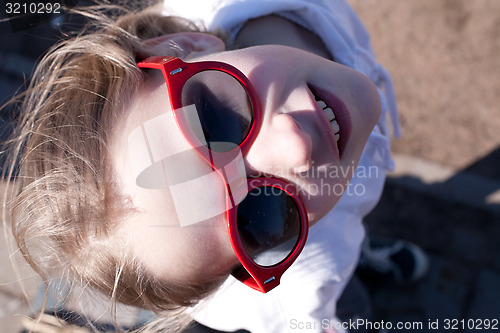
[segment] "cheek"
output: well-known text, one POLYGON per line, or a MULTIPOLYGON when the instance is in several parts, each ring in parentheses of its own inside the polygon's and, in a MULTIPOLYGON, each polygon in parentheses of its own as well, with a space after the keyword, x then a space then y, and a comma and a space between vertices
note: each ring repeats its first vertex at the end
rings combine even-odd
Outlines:
POLYGON ((306 206, 311 225, 317 222, 331 210, 348 188, 349 180, 354 170, 354 165, 346 166, 340 164, 331 164, 318 167, 316 166, 301 174, 300 178, 294 180, 296 184, 300 187, 300 195, 306 206))
POLYGON ((180 228, 169 236, 175 243, 176 247, 173 251, 176 255, 167 266, 169 272, 164 272, 163 276, 183 282, 188 281, 202 282, 228 275, 232 267, 238 262, 230 244, 227 233, 225 217, 221 216, 201 223, 196 226, 180 228))
POLYGON ((226 277, 234 266, 239 262, 231 246, 226 225, 226 220, 223 216, 206 222, 204 226, 197 227, 195 241, 191 240, 188 245, 190 254, 186 259, 190 260, 192 264, 192 268, 191 272, 185 272, 192 278, 199 281, 205 279, 217 278, 221 276, 226 277))
POLYGON ((360 73, 356 72, 351 80, 352 102, 354 106, 358 111, 359 118, 359 125, 368 128, 370 132, 379 119, 381 112, 381 100, 377 89, 373 82, 367 77, 360 73))
POLYGON ((126 241, 132 249, 133 254, 146 268, 152 274, 166 281, 185 283, 189 281, 201 283, 228 273, 230 269, 235 263, 236 258, 229 243, 224 218, 215 218, 196 226, 186 227, 164 226, 159 220, 156 224, 148 217, 144 216, 133 219, 121 232, 126 241))

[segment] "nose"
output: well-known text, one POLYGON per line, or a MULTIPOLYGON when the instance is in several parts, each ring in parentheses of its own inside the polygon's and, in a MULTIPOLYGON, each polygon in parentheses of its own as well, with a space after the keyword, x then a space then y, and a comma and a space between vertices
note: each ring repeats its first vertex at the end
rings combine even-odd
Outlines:
POLYGON ((294 111, 286 112, 287 106, 283 105, 275 110, 263 109, 264 114, 260 130, 254 142, 245 157, 245 161, 248 173, 252 176, 261 176, 265 175, 269 176, 286 177, 291 173, 298 173, 307 171, 312 165, 312 139, 309 133, 303 128, 294 115, 294 111))

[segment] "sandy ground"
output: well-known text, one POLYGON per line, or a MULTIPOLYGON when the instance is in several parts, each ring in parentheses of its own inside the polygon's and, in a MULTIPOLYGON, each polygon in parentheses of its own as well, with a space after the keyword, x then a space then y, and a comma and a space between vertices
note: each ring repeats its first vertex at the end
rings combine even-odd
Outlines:
MULTIPOLYGON (((427 160, 462 169, 489 154, 500 146, 500 93, 500 0, 414 0, 410 1, 392 0, 349 0, 371 33, 373 47, 379 60, 392 74, 398 100, 403 137, 393 143, 393 152, 420 157, 427 160)), ((500 171, 500 160, 497 166, 500 171)))

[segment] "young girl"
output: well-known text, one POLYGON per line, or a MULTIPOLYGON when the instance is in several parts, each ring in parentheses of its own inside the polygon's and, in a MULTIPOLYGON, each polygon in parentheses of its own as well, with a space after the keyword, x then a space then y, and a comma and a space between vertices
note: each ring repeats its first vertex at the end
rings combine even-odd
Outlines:
POLYGON ((384 180, 384 170, 390 166, 387 123, 383 116, 388 107, 383 94, 374 84, 391 83, 382 68, 375 63, 364 32, 353 14, 343 1, 286 7, 293 2, 270 1, 264 12, 247 11, 255 5, 246 1, 218 6, 209 28, 229 31, 230 52, 216 36, 200 32, 190 22, 174 17, 164 17, 150 10, 120 17, 116 22, 101 19, 101 24, 53 49, 39 64, 23 102, 19 130, 11 145, 12 167, 8 176, 17 195, 10 206, 13 233, 25 258, 46 279, 61 274, 109 296, 111 300, 154 311, 160 319, 156 325, 172 328, 172 318, 183 324, 179 313, 189 308, 197 314, 197 319, 222 330, 245 328, 255 332, 284 332, 294 323, 310 323, 311 331, 322 331, 319 321, 334 318, 335 302, 353 270, 363 235, 361 219, 376 203, 384 180), (333 20, 325 16, 320 27, 329 22, 335 26, 328 40, 298 13, 330 13, 334 8, 349 15, 333 20), (217 294, 201 310, 190 308, 216 290, 217 294), (249 21, 238 13, 250 13, 259 19, 249 21), (269 255, 284 249, 285 253, 277 259, 269 255), (308 227, 316 224, 309 232, 309 243, 304 247, 308 227))
MULTIPOLYGON (((395 135, 399 136, 399 127, 391 78, 377 62, 369 44, 369 36, 356 15, 344 0, 315 1, 287 0, 274 1, 260 0, 234 1, 187 1, 181 2, 164 1, 165 12, 181 15, 207 27, 212 31, 224 31, 228 33, 230 47, 240 49, 257 45, 285 45, 308 51, 322 57, 355 69, 369 77, 378 87, 382 106, 382 113, 366 144, 358 166, 340 201, 309 232, 308 242, 298 259, 283 277, 280 287, 265 295, 253 292, 229 279, 216 295, 203 304, 202 310, 196 314, 196 319, 210 327, 226 331, 243 328, 253 332, 284 332, 295 329, 311 332, 321 332, 335 326, 336 304, 355 267, 364 233, 362 223, 363 217, 370 212, 378 200, 385 180, 385 172, 393 167, 390 152, 390 130, 386 119, 388 114, 393 122, 395 135)), ((310 62, 305 59, 299 64, 288 63, 286 74, 279 74, 285 80, 310 62)), ((335 201, 326 193, 336 187, 320 187, 320 192, 331 204, 335 201)), ((329 209, 329 203, 322 202, 323 207, 329 209)), ((308 174, 314 174, 315 170, 313 165, 308 174)), ((355 168, 355 159, 351 159, 351 166, 355 168)), ((348 81, 343 81, 343 85, 348 86, 348 81)), ((271 143, 267 148, 272 151, 271 143)), ((344 166, 343 172, 349 168, 344 166)))

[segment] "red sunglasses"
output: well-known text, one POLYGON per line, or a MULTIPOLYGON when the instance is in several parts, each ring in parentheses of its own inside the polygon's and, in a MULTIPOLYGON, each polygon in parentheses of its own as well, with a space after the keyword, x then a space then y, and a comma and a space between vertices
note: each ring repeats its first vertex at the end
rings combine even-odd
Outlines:
POLYGON ((144 60, 138 63, 138 67, 161 70, 165 79, 176 123, 186 139, 203 158, 223 178, 226 189, 227 224, 231 245, 242 266, 232 272, 233 276, 252 288, 265 293, 279 285, 281 276, 294 262, 305 245, 308 231, 308 219, 304 205, 296 189, 292 184, 280 179, 272 178, 255 178, 247 179, 248 193, 241 202, 235 202, 229 183, 228 175, 224 171, 224 166, 239 153, 246 154, 257 136, 261 125, 261 111, 257 94, 247 77, 236 68, 226 63, 210 61, 187 63, 178 58, 156 56, 144 60), (193 104, 197 112, 192 113, 193 104))

